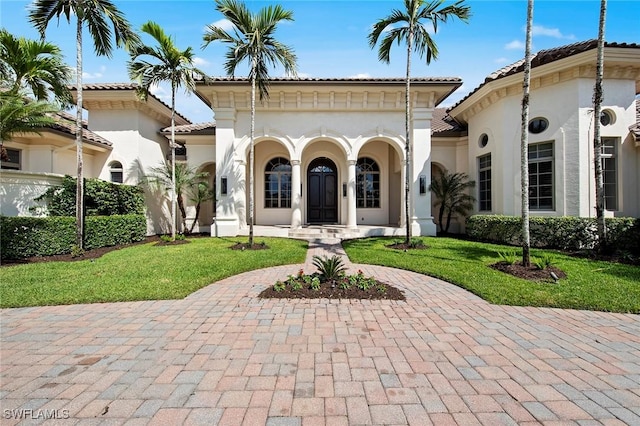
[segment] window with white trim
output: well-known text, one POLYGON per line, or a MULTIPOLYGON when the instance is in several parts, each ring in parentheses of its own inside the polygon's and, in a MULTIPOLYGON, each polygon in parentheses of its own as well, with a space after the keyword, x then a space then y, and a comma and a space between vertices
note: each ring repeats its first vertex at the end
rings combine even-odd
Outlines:
POLYGON ((359 208, 381 208, 380 197, 380 170, 378 165, 372 158, 364 157, 357 160, 356 167, 356 206, 359 208))
POLYGON ((292 168, 290 162, 286 158, 278 157, 270 160, 265 168, 265 208, 291 208, 291 172, 292 168))
POLYGON ((602 138, 601 151, 602 174, 604 187, 605 209, 612 211, 618 211, 617 158, 617 140, 614 138, 602 138))
POLYGON ((113 183, 123 183, 124 179, 123 178, 123 168, 121 163, 117 161, 114 161, 109 164, 110 177, 110 181, 113 183))
POLYGON ((21 170, 21 160, 22 154, 21 156, 22 151, 18 149, 5 148, 8 159, 5 162, 4 158, 1 162, 0 168, 2 169, 17 170, 21 170))
POLYGON ((491 153, 478 158, 478 169, 479 195, 478 199, 479 203, 479 211, 492 211, 491 194, 491 153))
POLYGON ((529 206, 530 210, 554 210, 554 169, 553 142, 530 144, 528 157, 529 163, 529 206))

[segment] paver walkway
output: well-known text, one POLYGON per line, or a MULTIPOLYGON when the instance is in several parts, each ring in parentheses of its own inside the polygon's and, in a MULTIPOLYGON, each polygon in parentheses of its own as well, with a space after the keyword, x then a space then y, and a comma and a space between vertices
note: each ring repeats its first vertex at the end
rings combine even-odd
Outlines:
POLYGON ((99 304, 1 310, 1 424, 37 422, 48 416, 61 418, 59 424, 254 424, 258 425, 423 424, 640 424, 640 319, 635 315, 491 305, 453 285, 414 273, 376 266, 351 265, 405 290, 408 301, 262 300, 255 297, 263 288, 303 267, 310 272, 312 254, 343 253, 339 244, 314 242, 304 265, 291 265, 240 274, 209 286, 181 300, 99 304))

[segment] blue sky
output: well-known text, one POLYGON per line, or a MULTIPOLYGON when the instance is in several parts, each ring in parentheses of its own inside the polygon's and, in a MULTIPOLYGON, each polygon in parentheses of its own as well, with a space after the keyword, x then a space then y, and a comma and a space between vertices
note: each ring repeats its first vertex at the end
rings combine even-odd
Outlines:
MULTIPOLYGON (((403 1, 363 0, 339 1, 298 0, 279 2, 294 13, 294 21, 280 26, 276 34, 280 41, 293 47, 298 57, 299 75, 308 77, 404 77, 405 46, 394 46, 389 65, 377 61, 377 50, 369 49, 367 37, 374 23, 403 5, 403 1)), ((438 77, 451 76, 463 78, 463 86, 442 105, 451 105, 482 82, 488 74, 521 58, 524 53, 524 31, 527 4, 525 0, 467 0, 473 13, 469 23, 452 22, 439 26, 435 39, 440 51, 439 57, 428 66, 416 56, 413 60, 412 75, 438 77)), ((192 46, 196 52, 198 66, 210 76, 224 75, 223 64, 226 46, 213 44, 202 51, 202 36, 208 24, 224 25, 222 17, 215 9, 213 0, 113 0, 136 29, 149 19, 158 22, 175 40, 178 47, 192 46)), ((533 50, 545 49, 597 37, 599 1, 570 1, 536 0, 534 8, 534 27, 533 50)), ((640 0, 608 0, 606 40, 620 42, 640 42, 640 0)), ((113 58, 95 57, 89 36, 84 39, 84 83, 129 81, 126 71, 127 53, 122 50, 115 51, 113 58)), ((33 38, 39 35, 27 22, 27 8, 31 1, 15 0, 2 0, 0 4, 0 24, 13 34, 33 38)), ((68 64, 75 66, 75 29, 65 21, 53 21, 47 31, 47 39, 61 46, 68 64)), ((195 123, 212 120, 212 113, 197 97, 180 95, 176 109, 195 123)), ((247 1, 248 6, 253 10, 278 2, 273 1, 247 1)), ((154 92, 164 100, 169 100, 168 89, 161 87, 154 92)), ((237 75, 246 77, 246 68, 240 68, 237 75)), ((280 76, 283 70, 275 69, 271 75, 280 76)))

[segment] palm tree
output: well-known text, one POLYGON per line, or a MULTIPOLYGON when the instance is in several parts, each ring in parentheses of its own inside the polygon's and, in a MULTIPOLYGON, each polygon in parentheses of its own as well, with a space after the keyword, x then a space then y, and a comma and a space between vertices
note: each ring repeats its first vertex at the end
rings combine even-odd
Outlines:
POLYGON ((172 239, 175 240, 176 232, 176 204, 175 171, 175 102, 176 90, 183 85, 187 93, 195 91, 194 74, 205 75, 194 66, 194 56, 191 46, 182 51, 175 46, 173 37, 167 36, 161 27, 153 21, 149 21, 142 26, 141 31, 151 36, 157 42, 158 48, 142 44, 138 45, 131 49, 130 54, 131 59, 128 63, 129 77, 140 84, 138 92, 139 97, 146 101, 150 88, 164 82, 171 82, 171 154, 172 176, 171 205, 171 229, 172 239))
POLYGON ((16 93, 23 89, 29 89, 34 99, 42 101, 49 100, 52 96, 63 108, 70 105, 72 101, 71 94, 67 86, 71 78, 71 69, 64 63, 62 53, 59 47, 51 43, 41 40, 33 40, 22 37, 17 38, 5 29, 0 29, 0 70, 3 87, 16 93))
POLYGON ((428 188, 434 195, 437 201, 435 205, 439 205, 438 223, 442 232, 448 233, 452 216, 455 213, 465 216, 469 210, 473 208, 475 197, 467 193, 466 190, 475 186, 475 181, 470 181, 468 175, 462 172, 452 173, 445 171, 443 174, 433 180, 428 188), (445 212, 447 214, 446 221, 446 225, 442 226, 445 212))
POLYGON ((215 204, 215 192, 209 185, 207 181, 203 180, 198 182, 193 186, 191 188, 191 195, 189 199, 195 206, 195 212, 194 219, 188 231, 191 234, 198 220, 202 203, 213 199, 215 204))
POLYGON ((602 144, 600 128, 600 120, 603 98, 603 93, 602 80, 603 82, 605 28, 607 1, 601 0, 597 46, 596 78, 595 82, 593 99, 594 107, 594 159, 596 194, 596 210, 598 234, 598 248, 601 252, 606 249, 607 241, 607 232, 604 214, 605 205, 604 198, 604 189, 602 165, 602 144))
POLYGON ((76 244, 79 250, 83 250, 84 242, 84 189, 82 139, 82 43, 82 34, 85 23, 94 42, 94 49, 97 55, 111 57, 113 48, 112 41, 112 32, 109 22, 113 28, 116 46, 120 47, 138 44, 139 39, 122 13, 110 0, 34 0, 30 7, 29 14, 29 20, 39 32, 43 40, 48 25, 54 17, 59 20, 63 15, 70 24, 72 14, 76 16, 76 87, 77 91, 76 110, 76 143, 77 165, 76 220, 76 244))
POLYGON ((254 205, 254 147, 255 125, 255 94, 257 85, 261 101, 268 97, 269 82, 268 65, 282 64, 287 75, 296 76, 297 58, 291 48, 278 42, 274 36, 278 23, 282 21, 293 21, 293 15, 291 11, 284 10, 280 5, 264 7, 255 15, 250 12, 245 4, 234 0, 216 0, 216 8, 228 20, 234 25, 234 31, 232 35, 222 28, 210 25, 204 36, 204 47, 208 46, 211 42, 220 41, 230 46, 226 55, 225 70, 229 76, 233 76, 238 65, 248 59, 250 66, 249 77, 251 84, 250 164, 249 169, 249 246, 253 247, 254 205))
POLYGON ((531 46, 533 15, 533 0, 528 0, 525 49, 524 68, 523 94, 521 116, 521 198, 522 234, 522 242, 523 254, 522 263, 525 268, 531 266, 530 255, 529 203, 529 180, 528 157, 528 135, 529 107, 530 82, 531 60, 531 46))
POLYGON ((411 237, 410 213, 411 154, 410 121, 411 117, 410 94, 411 56, 414 51, 422 58, 426 55, 426 64, 429 65, 432 59, 437 59, 438 53, 438 48, 429 31, 437 32, 438 22, 446 23, 450 19, 457 18, 466 22, 470 16, 470 7, 464 4, 464 0, 460 0, 449 6, 443 6, 444 0, 427 1, 423 0, 404 0, 404 10, 394 9, 389 16, 377 22, 368 37, 370 47, 373 48, 384 33, 378 52, 378 59, 383 62, 390 63, 391 48, 394 42, 399 43, 404 40, 407 46, 406 69, 405 112, 405 157, 406 162, 405 179, 405 222, 406 227, 405 244, 409 245, 411 237), (426 27, 422 21, 428 21, 430 28, 426 27))
MULTIPOLYGON (((176 194, 177 205, 180 211, 183 232, 190 232, 186 224, 186 209, 184 196, 186 195, 196 199, 200 190, 200 184, 209 176, 209 172, 198 172, 193 168, 182 162, 169 164, 168 162, 164 162, 159 166, 151 167, 151 174, 145 178, 150 183, 158 185, 162 187, 166 190, 176 194)), ((203 193, 201 201, 205 201, 205 197, 203 193)), ((175 234, 173 238, 175 241, 175 234)))
POLYGON ((50 114, 59 111, 55 106, 47 102, 30 100, 20 93, 12 91, 0 91, 0 156, 3 161, 7 159, 7 155, 4 145, 4 141, 9 140, 15 133, 32 132, 38 133, 43 128, 56 122, 50 114))

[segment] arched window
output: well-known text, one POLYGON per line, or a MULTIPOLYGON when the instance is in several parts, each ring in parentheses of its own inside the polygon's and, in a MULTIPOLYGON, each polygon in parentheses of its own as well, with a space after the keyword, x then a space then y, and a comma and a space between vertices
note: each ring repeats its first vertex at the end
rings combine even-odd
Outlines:
POLYGON ((265 168, 265 208, 291 208, 291 166, 289 160, 281 157, 277 157, 268 162, 265 168))
POLYGON ((110 176, 110 178, 111 182, 116 183, 123 183, 123 168, 121 163, 117 161, 114 161, 109 164, 110 176))
POLYGON ((376 162, 370 158, 364 157, 357 160, 356 169, 356 206, 359 208, 380 208, 380 169, 376 162))

